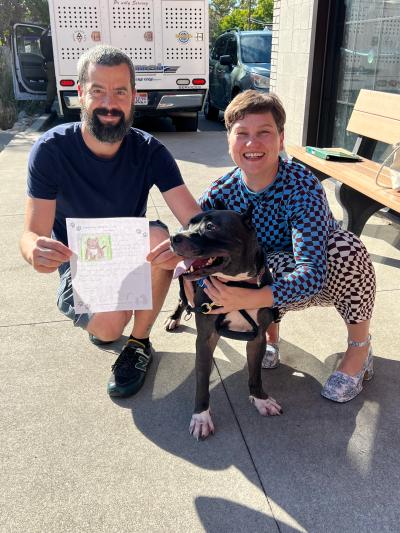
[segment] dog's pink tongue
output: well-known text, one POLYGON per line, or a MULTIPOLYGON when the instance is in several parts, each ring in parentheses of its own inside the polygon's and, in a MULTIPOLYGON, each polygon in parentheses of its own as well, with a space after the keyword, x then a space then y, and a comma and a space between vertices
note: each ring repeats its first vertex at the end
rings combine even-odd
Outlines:
POLYGON ((188 270, 195 260, 190 258, 188 258, 181 261, 176 265, 173 276, 173 279, 175 279, 188 270))

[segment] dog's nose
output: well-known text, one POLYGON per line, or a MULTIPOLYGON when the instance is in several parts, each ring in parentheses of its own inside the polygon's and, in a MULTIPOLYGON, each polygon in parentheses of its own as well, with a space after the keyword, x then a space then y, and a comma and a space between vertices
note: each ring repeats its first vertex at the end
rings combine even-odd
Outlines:
POLYGON ((170 242, 171 240, 171 244, 177 244, 181 242, 182 242, 183 239, 181 235, 177 234, 172 236, 171 235, 170 242))

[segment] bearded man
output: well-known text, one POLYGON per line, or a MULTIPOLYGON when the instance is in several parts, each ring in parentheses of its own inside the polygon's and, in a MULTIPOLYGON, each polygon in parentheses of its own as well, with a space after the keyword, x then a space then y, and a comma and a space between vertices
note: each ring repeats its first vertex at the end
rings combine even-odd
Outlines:
MULTIPOLYGON (((74 324, 87 330, 91 341, 97 345, 112 342, 119 338, 133 315, 133 311, 120 311, 89 314, 76 314, 74 308, 69 260, 72 254, 67 241, 66 218, 145 217, 149 192, 153 184, 158 187, 171 211, 183 226, 201 210, 185 185, 174 159, 165 147, 148 133, 132 127, 135 95, 135 74, 131 59, 118 48, 101 45, 89 49, 80 58, 78 64, 78 91, 81 107, 81 122, 59 125, 43 134, 34 145, 29 157, 27 199, 25 217, 25 226, 20 245, 23 257, 40 273, 49 273, 59 270, 60 284, 57 296, 58 307, 74 324)), ((152 351, 149 337, 152 326, 162 306, 170 284, 174 263, 166 259, 152 266, 152 286, 153 310, 134 311, 134 323, 130 338, 113 366, 107 390, 110 396, 126 397, 136 393, 143 384, 152 358, 152 351)), ((159 249, 168 237, 168 228, 160 221, 150 222, 150 246, 159 249)))

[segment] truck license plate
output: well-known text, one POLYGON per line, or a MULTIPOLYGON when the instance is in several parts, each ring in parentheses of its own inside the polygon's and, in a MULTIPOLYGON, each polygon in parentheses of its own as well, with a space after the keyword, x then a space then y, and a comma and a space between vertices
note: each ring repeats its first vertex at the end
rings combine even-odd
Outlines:
POLYGON ((148 93, 142 92, 141 93, 137 93, 135 97, 135 105, 148 105, 148 93))

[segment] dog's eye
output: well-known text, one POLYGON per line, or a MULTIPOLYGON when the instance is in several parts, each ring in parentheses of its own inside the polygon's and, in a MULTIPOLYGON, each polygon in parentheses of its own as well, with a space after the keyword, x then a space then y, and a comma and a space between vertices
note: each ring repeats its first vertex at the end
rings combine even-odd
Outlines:
POLYGON ((211 231, 215 229, 215 225, 211 222, 207 222, 205 226, 205 229, 211 231))

